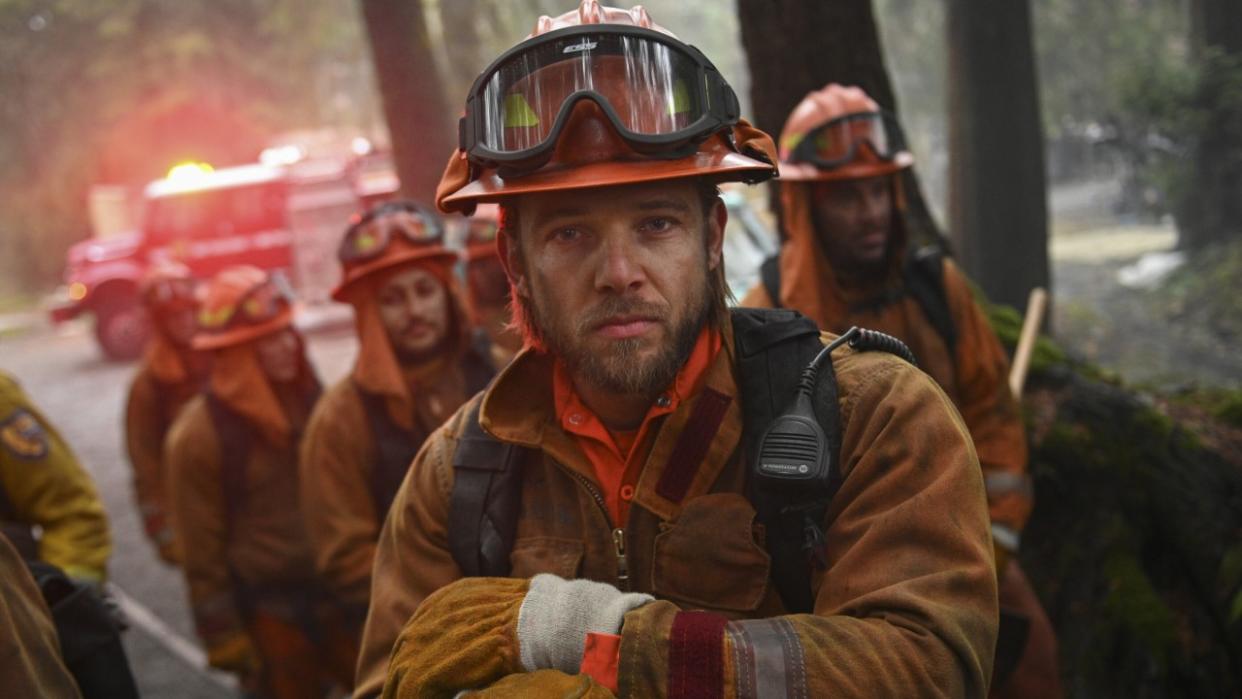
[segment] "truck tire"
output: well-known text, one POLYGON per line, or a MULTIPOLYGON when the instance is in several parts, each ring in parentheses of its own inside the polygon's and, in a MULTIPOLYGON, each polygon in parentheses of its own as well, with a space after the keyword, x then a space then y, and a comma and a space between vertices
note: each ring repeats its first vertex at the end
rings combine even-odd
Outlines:
POLYGON ((136 295, 132 293, 115 293, 100 300, 95 309, 95 335, 98 343, 105 356, 111 361, 131 361, 137 359, 142 353, 151 333, 150 322, 136 295))

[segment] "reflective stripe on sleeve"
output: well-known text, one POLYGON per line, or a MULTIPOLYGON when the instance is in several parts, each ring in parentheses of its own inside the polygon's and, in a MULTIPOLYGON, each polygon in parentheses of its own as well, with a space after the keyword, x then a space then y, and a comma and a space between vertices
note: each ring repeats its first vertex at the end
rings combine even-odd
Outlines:
POLYGON ((792 624, 784 618, 729 622, 725 628, 732 645, 738 699, 755 699, 773 697, 786 697, 794 699, 808 698, 805 665, 805 654, 801 643, 792 624))
POLYGON ((991 497, 1012 494, 1017 494, 1030 499, 1033 494, 1033 488, 1031 480, 1028 475, 1000 471, 984 473, 984 478, 987 495, 991 497))
POLYGON ((992 536, 995 544, 1004 549, 1010 552, 1017 552, 1020 546, 1020 534, 1015 530, 1000 523, 992 523, 991 528, 992 536))

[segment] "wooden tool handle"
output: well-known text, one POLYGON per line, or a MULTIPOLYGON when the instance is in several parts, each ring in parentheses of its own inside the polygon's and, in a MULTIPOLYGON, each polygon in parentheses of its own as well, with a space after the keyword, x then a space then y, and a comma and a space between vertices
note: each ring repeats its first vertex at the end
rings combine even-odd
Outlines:
POLYGON ((1017 344, 1009 377, 1010 390, 1017 399, 1021 397, 1033 350, 1043 319, 1047 303, 1047 293, 1043 287, 1036 287, 1031 291, 1021 333, 1017 344))

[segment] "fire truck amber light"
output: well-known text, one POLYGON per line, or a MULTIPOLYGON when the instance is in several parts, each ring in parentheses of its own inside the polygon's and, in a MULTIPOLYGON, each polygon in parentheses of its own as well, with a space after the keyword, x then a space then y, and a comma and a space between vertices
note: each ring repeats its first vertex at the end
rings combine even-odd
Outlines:
POLYGON ((166 179, 174 181, 182 181, 191 180, 202 177, 214 171, 214 167, 206 163, 194 162, 184 162, 173 166, 166 175, 166 179))
POLYGON ((71 300, 75 301, 79 301, 85 298, 87 294, 87 289, 86 285, 80 282, 74 282, 68 286, 68 295, 71 300))

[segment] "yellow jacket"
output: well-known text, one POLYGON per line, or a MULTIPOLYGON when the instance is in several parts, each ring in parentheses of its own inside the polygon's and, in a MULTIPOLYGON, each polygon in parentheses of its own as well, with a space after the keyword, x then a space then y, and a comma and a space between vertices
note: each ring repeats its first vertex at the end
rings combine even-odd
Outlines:
POLYGON ((38 525, 43 532, 38 542, 38 558, 60 568, 71 577, 99 582, 104 579, 112 545, 107 518, 92 480, 56 430, 33 404, 15 380, 7 374, 0 373, 0 522, 30 526, 38 525))

